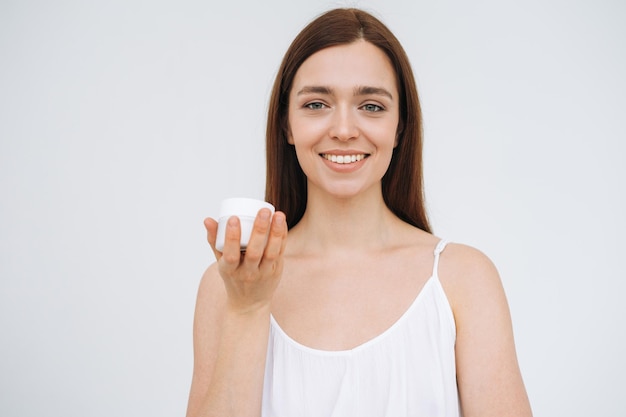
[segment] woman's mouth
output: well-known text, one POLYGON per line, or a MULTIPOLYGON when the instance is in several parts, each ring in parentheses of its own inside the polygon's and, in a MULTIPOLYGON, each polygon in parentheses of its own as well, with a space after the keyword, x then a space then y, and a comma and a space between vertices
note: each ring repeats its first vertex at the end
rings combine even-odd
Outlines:
POLYGON ((368 154, 356 154, 346 155, 324 154, 320 154, 321 157, 331 162, 339 164, 348 164, 360 161, 364 159, 370 155, 368 154))

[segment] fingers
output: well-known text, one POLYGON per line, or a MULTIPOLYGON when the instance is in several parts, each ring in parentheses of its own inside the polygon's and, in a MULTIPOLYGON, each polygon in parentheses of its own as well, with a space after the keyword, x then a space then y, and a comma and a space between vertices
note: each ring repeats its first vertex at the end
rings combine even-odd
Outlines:
POLYGON ((223 251, 216 250, 216 243, 218 231, 218 222, 211 218, 207 218, 204 220, 204 224, 207 231, 207 240, 218 262, 227 252, 227 262, 239 264, 240 240, 241 228, 239 220, 235 215, 228 220, 225 232, 225 237, 223 251))
POLYGON ((258 213, 255 219, 250 238, 246 249, 244 261, 247 267, 257 268, 263 256, 268 238, 268 233, 271 226, 271 213, 269 209, 261 209, 258 213))
POLYGON ((228 219, 225 235, 224 247, 222 253, 215 248, 218 224, 215 220, 208 218, 204 221, 207 232, 207 239, 220 265, 220 270, 226 275, 231 275, 239 268, 248 271, 243 275, 252 276, 257 275, 252 271, 263 269, 263 273, 273 273, 277 268, 275 264, 282 256, 286 244, 287 228, 285 214, 281 212, 276 212, 273 217, 269 209, 261 209, 255 219, 249 241, 244 253, 241 252, 240 246, 241 226, 239 218, 235 216, 228 219))
POLYGON ((225 232, 224 247, 219 262, 221 263, 224 272, 234 271, 239 266, 241 257, 240 246, 241 227, 239 218, 236 216, 232 216, 228 219, 225 232))
POLYGON ((277 212, 273 217, 269 234, 262 261, 265 264, 271 264, 282 256, 286 243, 287 229, 285 215, 281 212, 277 212))
POLYGON ((206 218, 204 221, 204 225, 207 231, 207 240, 210 245, 216 259, 219 260, 221 256, 221 252, 215 249, 217 235, 218 223, 214 219, 210 218, 206 218))

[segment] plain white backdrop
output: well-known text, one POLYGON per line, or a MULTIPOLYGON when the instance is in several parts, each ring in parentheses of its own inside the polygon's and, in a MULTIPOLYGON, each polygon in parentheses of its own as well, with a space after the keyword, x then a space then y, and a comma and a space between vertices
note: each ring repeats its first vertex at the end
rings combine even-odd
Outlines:
POLYGON ((535 416, 626 416, 626 344, 625 263, 626 117, 626 5, 618 0, 445 1, 401 0, 339 2, 278 0, 231 2, 155 0, 71 1, 1 0, 0 9, 0 416, 163 416, 184 415, 192 368, 192 322, 196 291, 202 271, 213 261, 202 227, 203 217, 217 214, 220 199, 232 196, 262 197, 264 184, 264 130, 268 96, 279 62, 292 38, 309 20, 329 8, 354 5, 372 11, 392 29, 404 45, 414 67, 424 110, 427 203, 436 234, 483 249, 499 267, 513 314, 519 358, 535 416))

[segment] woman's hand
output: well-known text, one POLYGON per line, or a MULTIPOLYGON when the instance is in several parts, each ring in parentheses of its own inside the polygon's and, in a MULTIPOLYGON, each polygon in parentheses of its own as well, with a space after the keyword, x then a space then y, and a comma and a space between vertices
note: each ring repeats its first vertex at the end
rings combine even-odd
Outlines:
POLYGON ((250 239, 245 252, 240 251, 240 240, 241 228, 239 220, 236 216, 229 218, 225 233, 225 241, 223 252, 218 251, 215 247, 218 223, 213 219, 207 218, 204 222, 207 232, 207 239, 214 253, 217 260, 219 272, 224 281, 228 299, 228 307, 242 313, 246 313, 256 309, 269 307, 272 297, 281 277, 283 266, 283 254, 286 243, 287 227, 284 213, 278 211, 272 216, 270 210, 264 208, 259 211, 255 220, 250 239))

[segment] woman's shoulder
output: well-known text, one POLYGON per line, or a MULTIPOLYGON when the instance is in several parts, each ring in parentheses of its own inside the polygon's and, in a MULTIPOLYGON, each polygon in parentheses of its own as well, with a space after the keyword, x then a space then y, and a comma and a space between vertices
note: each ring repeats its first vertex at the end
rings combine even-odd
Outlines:
POLYGON ((440 256, 438 271, 439 279, 447 295, 454 311, 464 310, 471 305, 476 305, 504 298, 504 292, 499 274, 496 267, 490 258, 483 252, 471 246, 458 243, 448 243, 440 256))
POLYGON ((495 269, 495 265, 487 255, 475 247, 461 243, 451 242, 446 242, 445 250, 441 252, 441 265, 447 274, 454 276, 461 274, 483 273, 495 269))

